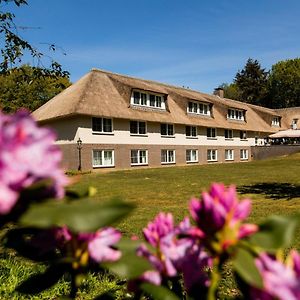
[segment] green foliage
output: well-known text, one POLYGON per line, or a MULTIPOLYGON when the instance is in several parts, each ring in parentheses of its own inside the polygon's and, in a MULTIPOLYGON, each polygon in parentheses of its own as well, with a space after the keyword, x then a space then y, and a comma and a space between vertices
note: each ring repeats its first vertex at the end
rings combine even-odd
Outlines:
POLYGON ((294 107, 300 107, 300 58, 296 58, 279 62, 273 65, 270 73, 269 84, 270 94, 270 98, 271 104, 273 108, 294 107))
POLYGON ((249 58, 246 63, 245 67, 240 71, 238 71, 233 83, 224 83, 220 85, 224 90, 224 97, 237 100, 266 107, 273 108, 298 107, 300 106, 300 58, 291 59, 283 61, 280 61, 273 65, 270 71, 265 71, 257 60, 254 60, 249 58))
POLYGON ((251 237, 250 241, 259 248, 272 253, 272 252, 276 253, 279 248, 283 248, 290 247, 293 241, 294 235, 295 235, 295 231, 299 222, 299 214, 298 215, 286 217, 282 216, 271 216, 264 222, 260 226, 260 230, 256 234, 251 237))
POLYGON ((255 104, 262 104, 267 95, 268 91, 267 87, 268 85, 268 75, 269 73, 262 69, 260 63, 256 60, 249 58, 246 63, 245 67, 240 71, 236 74, 234 81, 239 92, 240 100, 248 103, 255 104))
POLYGON ((71 84, 68 77, 55 77, 49 76, 37 77, 35 73, 38 69, 27 65, 22 66, 22 67, 14 69, 9 72, 0 75, 0 106, 3 111, 8 112, 13 112, 22 107, 26 108, 31 111, 36 109, 59 93, 71 84))
POLYGON ((152 297, 157 300, 179 300, 179 298, 173 293, 168 289, 166 287, 153 285, 148 283, 145 283, 141 285, 141 287, 144 292, 152 297))
POLYGON ((24 213, 20 219, 20 223, 25 226, 41 228, 49 228, 53 226, 66 226, 75 232, 94 232, 98 229, 112 224, 120 220, 133 210, 133 205, 118 201, 114 201, 103 204, 88 198, 84 198, 79 200, 70 202, 62 202, 50 200, 50 201, 46 203, 33 205, 24 213))
POLYGON ((231 99, 235 99, 237 100, 241 98, 239 89, 235 83, 227 84, 228 83, 224 83, 220 85, 220 89, 221 87, 224 91, 224 97, 227 98, 231 99))
MULTIPOLYGON (((3 42, 0 49, 1 53, 2 60, 0 62, 0 73, 4 74, 8 72, 9 70, 14 69, 19 66, 25 53, 28 53, 37 63, 37 65, 44 65, 42 61, 44 54, 19 35, 19 29, 15 24, 14 20, 16 15, 8 11, 0 11, 0 37, 3 42)), ((37 68, 35 74, 38 77, 50 76, 55 77, 69 77, 69 72, 62 70, 61 66, 57 61, 51 60, 49 67, 37 68)), ((28 5, 27 0, 0 0, 0 4, 5 3, 7 4, 10 3, 19 7, 22 5, 28 5)), ((56 51, 57 47, 53 44, 49 44, 49 51, 56 51)), ((10 6, 4 6, 7 8, 10 6)))

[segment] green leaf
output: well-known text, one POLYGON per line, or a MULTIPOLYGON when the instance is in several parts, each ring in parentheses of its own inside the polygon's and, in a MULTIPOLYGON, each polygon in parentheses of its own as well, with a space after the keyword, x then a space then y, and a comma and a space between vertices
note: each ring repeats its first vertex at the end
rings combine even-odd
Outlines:
POLYGON ((293 240, 294 235, 297 225, 299 221, 299 214, 294 216, 272 216, 268 218, 265 222, 260 225, 260 230, 250 238, 250 242, 255 245, 269 252, 276 252, 280 248, 284 248, 290 246, 293 240))
POLYGON ((108 203, 103 204, 87 198, 68 203, 56 201, 52 201, 37 205, 32 205, 24 215, 19 219, 22 225, 41 228, 48 228, 52 226, 61 226, 65 225, 75 232, 93 232, 102 227, 104 227, 118 221, 123 218, 132 211, 133 205, 118 201, 111 201, 108 203))
POLYGON ((233 261, 233 266, 238 275, 246 282, 249 284, 258 288, 262 288, 262 279, 260 274, 256 267, 254 259, 255 259, 253 255, 245 249, 239 248, 235 257, 233 261))
POLYGON ((153 269, 152 265, 144 258, 136 256, 136 250, 140 243, 136 241, 132 241, 128 239, 122 239, 120 243, 118 243, 118 248, 122 253, 121 259, 113 263, 106 263, 101 265, 107 268, 114 273, 120 277, 126 279, 133 279, 137 278, 142 275, 145 271, 153 269))
POLYGON ((66 265, 53 265, 48 268, 45 272, 40 274, 36 274, 32 276, 28 279, 19 285, 16 289, 18 292, 28 294, 36 294, 41 292, 49 288, 58 282, 59 280, 64 274, 67 270, 67 269, 66 265))
POLYGON ((154 284, 145 283, 141 285, 141 289, 146 293, 156 300, 179 300, 179 298, 173 293, 168 289, 166 287, 153 285, 154 284))

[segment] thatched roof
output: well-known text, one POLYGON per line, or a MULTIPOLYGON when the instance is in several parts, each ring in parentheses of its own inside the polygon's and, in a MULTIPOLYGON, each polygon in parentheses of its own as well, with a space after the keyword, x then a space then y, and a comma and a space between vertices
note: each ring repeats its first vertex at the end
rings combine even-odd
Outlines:
POLYGON ((42 122, 75 115, 82 115, 97 116, 158 122, 164 122, 178 124, 196 125, 207 127, 230 128, 235 129, 273 133, 279 130, 271 126, 271 121, 273 116, 282 116, 278 111, 252 105, 229 99, 221 98, 217 96, 202 93, 188 89, 147 80, 134 78, 105 71, 93 69, 78 81, 35 111, 33 114, 37 121, 42 122), (137 89, 155 92, 164 94, 167 100, 167 110, 163 111, 152 109, 141 109, 131 107, 130 102, 131 94, 133 89, 137 89), (187 103, 191 100, 195 100, 208 103, 213 106, 213 113, 212 117, 187 114, 187 103), (228 108, 234 108, 246 111, 246 121, 235 121, 227 120, 227 114, 228 108))

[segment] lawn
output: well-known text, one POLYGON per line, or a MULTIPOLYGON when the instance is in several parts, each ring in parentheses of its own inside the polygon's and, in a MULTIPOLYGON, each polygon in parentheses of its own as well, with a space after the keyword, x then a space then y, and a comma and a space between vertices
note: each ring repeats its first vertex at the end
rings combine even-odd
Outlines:
MULTIPOLYGON (((123 171, 102 172, 82 175, 79 181, 71 188, 79 191, 89 186, 94 186, 98 191, 95 197, 95 201, 106 201, 113 197, 118 197, 135 204, 136 208, 130 216, 116 226, 126 235, 130 236, 134 234, 141 236, 141 230, 159 211, 172 212, 178 221, 188 214, 187 205, 190 198, 195 196, 199 198, 201 191, 209 188, 211 182, 223 182, 227 185, 235 184, 241 198, 251 198, 253 202, 253 208, 250 218, 251 222, 260 222, 269 215, 274 214, 289 215, 300 211, 300 153, 294 155, 261 161, 245 163, 213 164, 202 166, 172 167, 153 169, 138 169, 123 171)), ((0 299, 28 299, 28 297, 19 295, 13 292, 16 285, 32 273, 43 270, 44 266, 38 266, 14 257, 10 254, 2 253, 0 257, 0 299)), ((100 279, 95 275, 90 275, 89 280, 85 282, 80 291, 79 299, 90 299, 104 290, 115 285, 114 281, 109 277, 100 279)), ((49 291, 37 296, 35 299, 55 298, 55 295, 63 295, 69 287, 66 281, 63 281, 49 291)), ((224 295, 233 289, 232 280, 224 283, 224 295)), ((297 231, 297 237, 293 246, 300 250, 300 230, 297 231)))

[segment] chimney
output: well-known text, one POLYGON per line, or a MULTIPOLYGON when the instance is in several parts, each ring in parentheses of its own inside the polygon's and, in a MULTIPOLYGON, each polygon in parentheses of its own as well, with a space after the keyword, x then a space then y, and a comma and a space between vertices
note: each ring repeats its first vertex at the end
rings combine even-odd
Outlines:
POLYGON ((220 87, 217 88, 216 87, 213 93, 213 95, 217 96, 221 98, 224 98, 224 89, 220 87))

